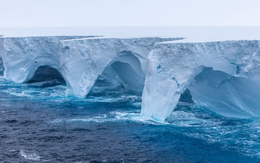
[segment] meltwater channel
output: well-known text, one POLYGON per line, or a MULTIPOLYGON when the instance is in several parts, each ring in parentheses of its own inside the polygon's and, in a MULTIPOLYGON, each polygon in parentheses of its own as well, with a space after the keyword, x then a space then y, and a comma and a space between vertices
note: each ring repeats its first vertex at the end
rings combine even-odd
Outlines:
POLYGON ((198 106, 191 106, 184 103, 180 103, 170 116, 163 124, 144 117, 140 116, 141 102, 141 96, 132 95, 126 93, 120 89, 113 89, 103 86, 95 86, 90 93, 85 99, 81 99, 65 96, 66 85, 59 85, 58 81, 22 84, 15 84, 0 78, 0 162, 12 163, 17 162, 25 163, 30 162, 94 163, 111 162, 116 163, 141 162, 145 163, 154 162, 172 162, 172 163, 183 162, 260 162, 260 119, 235 119, 223 117, 198 106))

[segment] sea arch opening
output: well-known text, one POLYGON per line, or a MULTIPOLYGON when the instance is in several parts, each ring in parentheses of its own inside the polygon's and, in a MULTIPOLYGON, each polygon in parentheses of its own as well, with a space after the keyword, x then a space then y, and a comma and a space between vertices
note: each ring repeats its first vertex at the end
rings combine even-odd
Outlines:
POLYGON ((29 84, 37 83, 38 86, 49 86, 62 85, 66 85, 66 83, 61 73, 56 69, 49 66, 39 66, 32 76, 26 83, 29 84))
MULTIPOLYGON (((111 88, 115 90, 120 90, 121 94, 123 92, 127 92, 131 94, 140 95, 142 95, 142 93, 144 85, 145 78, 145 74, 142 69, 140 59, 139 61, 138 54, 133 53, 130 51, 120 51, 122 52, 118 53, 117 57, 112 59, 110 63, 106 66, 102 73, 97 79, 92 89, 91 92, 93 92, 93 88, 95 89, 98 86, 106 87, 107 85, 112 86, 111 88)), ((104 90, 105 91, 108 89, 104 90)))

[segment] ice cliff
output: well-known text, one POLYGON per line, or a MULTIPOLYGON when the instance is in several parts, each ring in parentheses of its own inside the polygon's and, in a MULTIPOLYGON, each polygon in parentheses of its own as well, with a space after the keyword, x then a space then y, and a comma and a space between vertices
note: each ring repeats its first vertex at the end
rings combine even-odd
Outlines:
MULTIPOLYGON (((181 38, 161 38, 157 37, 135 38, 88 38, 85 36, 47 36, 45 37, 16 37, 5 38, 4 41, 0 38, 0 53, 3 58, 4 72, 4 77, 9 80, 19 83, 39 81, 51 74, 65 80, 67 87, 67 95, 71 95, 84 98, 98 81, 108 81, 116 85, 122 83, 125 90, 132 93, 142 95, 142 108, 141 113, 146 116, 162 121, 168 117, 176 106, 182 96, 186 101, 193 101, 195 104, 225 116, 241 118, 260 116, 260 65, 260 41, 254 40, 228 41, 206 42, 186 42, 179 39, 181 38), (184 96, 192 97, 192 100, 184 96), (35 75, 38 78, 32 79, 35 75)), ((3 71, 0 59, 0 73, 3 71)))
POLYGON ((29 81, 33 76, 36 71, 39 67, 46 66, 57 70, 61 73, 60 62, 60 40, 65 40, 85 37, 87 36, 43 36, 41 37, 10 37, 4 38, 4 48, 5 52, 3 54, 3 60, 5 69, 4 76, 7 80, 13 81, 17 83, 21 83, 29 81))
POLYGON ((206 108, 222 115, 226 116, 242 118, 256 116, 260 116, 260 84, 260 41, 248 41, 231 41, 196 43, 178 43, 170 42, 156 44, 155 49, 149 53, 145 85, 142 97, 142 114, 158 120, 165 120, 171 113, 177 104, 182 93, 187 89, 189 89, 195 104, 206 108))
POLYGON ((141 94, 143 90, 146 71, 146 67, 147 57, 149 53, 154 47, 155 43, 172 40, 176 40, 176 38, 163 38, 154 37, 150 38, 97 38, 66 40, 61 41, 62 50, 61 51, 61 64, 62 72, 67 84, 67 95, 74 95, 78 97, 85 97, 89 92, 100 75, 108 68, 112 68, 118 75, 122 82, 125 89, 130 92, 137 94, 141 94))

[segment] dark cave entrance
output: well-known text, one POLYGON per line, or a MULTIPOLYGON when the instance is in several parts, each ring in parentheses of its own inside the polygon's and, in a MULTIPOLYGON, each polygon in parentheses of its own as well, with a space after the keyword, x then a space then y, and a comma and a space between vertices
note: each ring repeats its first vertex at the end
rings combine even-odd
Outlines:
POLYGON ((25 82, 29 84, 38 83, 38 86, 49 86, 62 85, 66 85, 66 83, 64 79, 58 70, 55 69, 48 66, 40 66, 35 72, 32 78, 29 81, 25 82))

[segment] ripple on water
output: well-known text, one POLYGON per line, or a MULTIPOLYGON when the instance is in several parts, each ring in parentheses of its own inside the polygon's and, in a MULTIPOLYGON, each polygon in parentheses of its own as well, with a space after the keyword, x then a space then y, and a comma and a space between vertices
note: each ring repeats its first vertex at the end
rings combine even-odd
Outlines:
MULTIPOLYGON (((135 158, 136 155, 146 156, 145 150, 154 157, 158 151, 162 153, 163 158, 168 149, 178 152, 182 151, 186 152, 190 150, 190 145, 187 149, 179 142, 182 149, 177 150, 167 146, 176 144, 173 142, 175 138, 181 137, 180 142, 184 138, 189 141, 186 137, 192 140, 202 140, 207 143, 205 147, 215 152, 220 152, 208 146, 216 144, 220 144, 223 150, 239 152, 236 156, 243 155, 260 158, 260 141, 259 137, 260 129, 260 119, 241 120, 222 117, 197 106, 188 106, 176 108, 165 122, 159 122, 140 114, 141 102, 141 97, 132 95, 89 96, 84 99, 78 99, 65 96, 66 86, 61 86, 45 87, 41 88, 36 85, 21 85, 8 82, 0 78, 0 82, 1 104, 0 113, 4 118, 0 119, 3 126, 0 133, 1 138, 0 143, 5 143, 6 146, 13 145, 12 149, 20 149, 27 143, 35 146, 36 151, 41 151, 41 156, 33 150, 24 150, 31 148, 26 148, 15 153, 16 156, 22 159, 44 162, 44 158, 54 159, 50 155, 50 151, 60 157, 66 158, 67 153, 71 154, 69 157, 75 156, 76 161, 81 160, 90 160, 82 162, 109 162, 109 159, 92 160, 103 154, 103 147, 107 145, 106 152, 120 155, 119 159, 129 156, 132 151, 135 155, 130 156, 135 158), (124 143, 132 141, 144 148, 143 153, 134 153, 140 148, 135 147, 124 146, 124 143), (87 157, 90 152, 94 158, 84 159, 77 159, 83 157, 87 157), (100 151, 99 155, 91 149, 88 152, 88 148, 92 148, 100 151), (126 149, 130 150, 122 157, 121 153, 126 149), (48 148, 44 148, 46 143, 50 143, 48 148), (52 147, 53 143, 57 146, 62 148, 52 147), (113 150, 109 149, 111 146, 116 148, 113 150), (116 139, 123 139, 118 143, 116 139), (142 142, 149 144, 146 147, 142 142), (65 144, 69 141, 73 142, 70 144, 65 144), (112 135, 118 133, 123 135, 112 135), (126 135, 130 138, 124 139, 126 135), (173 138, 174 134, 179 135, 173 138), (35 141, 31 143, 27 140, 35 141), (77 152, 82 152, 79 156, 77 152), (14 97, 17 101, 13 102, 14 97), (83 143, 80 141, 86 139, 83 143), (53 139, 56 135, 57 139, 53 139), (59 151, 63 149, 63 153, 59 151), (97 143, 99 140, 101 144, 97 143), (89 137, 94 134, 95 136, 89 137)), ((110 162, 120 162, 121 160, 116 159, 110 162)), ((193 159, 198 159, 194 155, 193 159)), ((209 152, 204 150, 202 153, 209 152)))

